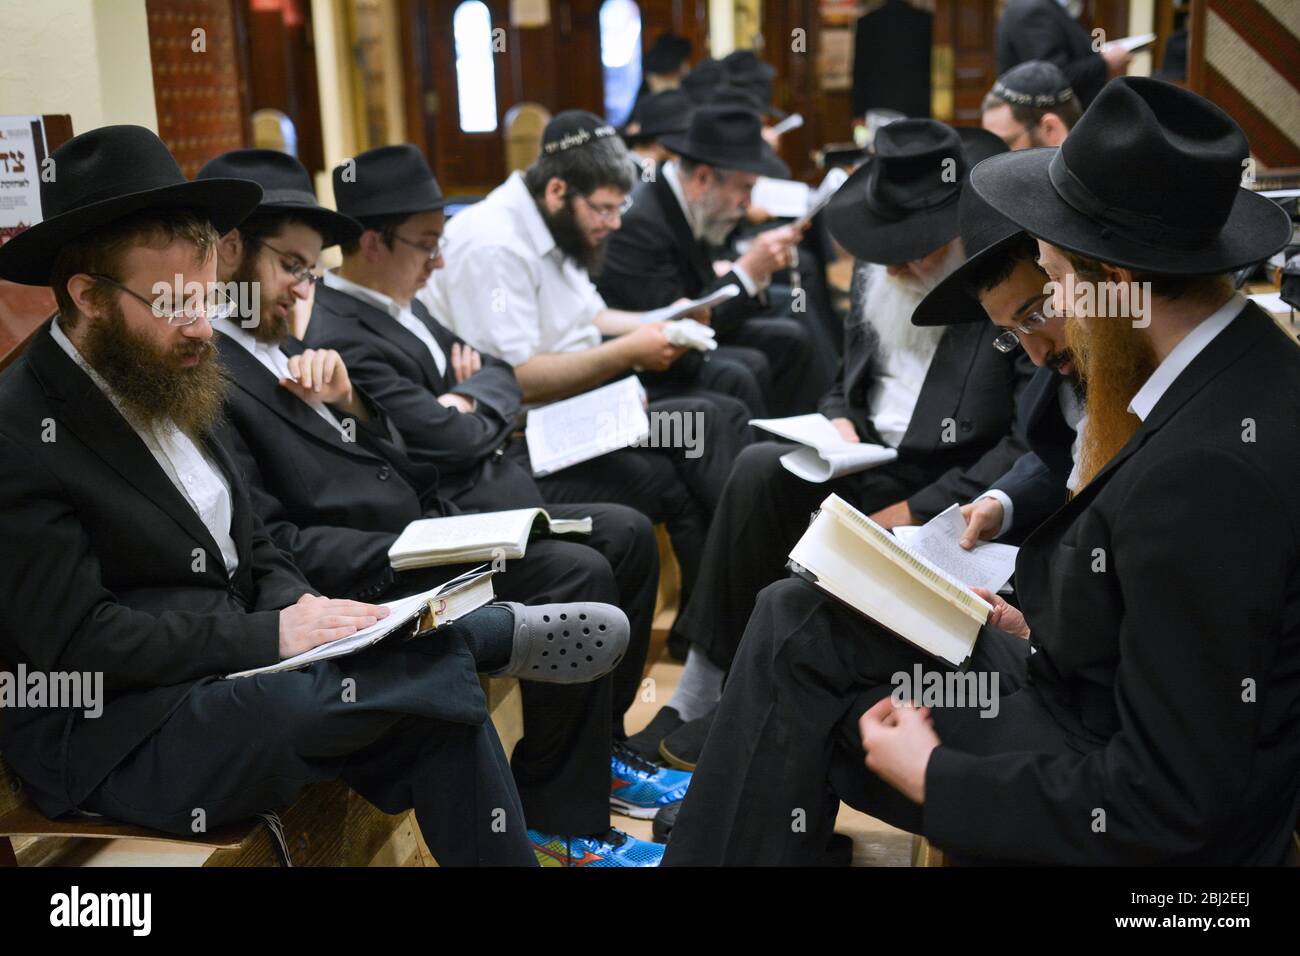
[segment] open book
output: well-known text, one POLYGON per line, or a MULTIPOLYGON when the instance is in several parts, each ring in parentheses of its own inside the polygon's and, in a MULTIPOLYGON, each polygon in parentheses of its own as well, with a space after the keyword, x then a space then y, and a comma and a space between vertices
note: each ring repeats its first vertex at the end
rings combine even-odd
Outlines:
POLYGON ((630 376, 579 395, 529 410, 525 435, 534 475, 541 477, 619 449, 640 444, 649 439, 650 428, 644 389, 636 378, 630 376))
POLYGON ((825 500, 806 532, 789 554, 791 570, 815 584, 819 588, 920 649, 955 666, 964 667, 992 607, 960 581, 907 548, 901 541, 833 493, 825 500))
POLYGON ((226 675, 227 680, 302 668, 314 663, 356 653, 386 639, 406 640, 448 624, 493 601, 492 571, 480 567, 467 572, 431 590, 384 603, 390 610, 389 616, 345 638, 319 645, 307 651, 273 664, 226 675))
POLYGON ((493 560, 497 558, 518 559, 524 556, 529 538, 548 535, 591 534, 593 519, 554 519, 541 507, 413 520, 388 550, 391 567, 398 571, 435 566, 493 560))
POLYGON ((832 423, 823 415, 814 413, 777 419, 752 419, 749 424, 805 446, 782 457, 781 462, 786 469, 807 481, 818 483, 861 471, 892 461, 897 458, 897 450, 880 445, 845 441, 832 423))
POLYGON ((959 541, 967 526, 958 505, 954 504, 924 525, 894 527, 893 532, 908 548, 970 587, 980 587, 993 592, 1003 591, 1014 571, 1019 548, 1004 543, 977 541, 969 551, 961 548, 959 541))
POLYGON ((678 305, 668 305, 641 313, 640 320, 645 323, 660 321, 669 322, 680 319, 699 308, 712 308, 740 295, 740 287, 734 283, 729 283, 701 297, 678 305))

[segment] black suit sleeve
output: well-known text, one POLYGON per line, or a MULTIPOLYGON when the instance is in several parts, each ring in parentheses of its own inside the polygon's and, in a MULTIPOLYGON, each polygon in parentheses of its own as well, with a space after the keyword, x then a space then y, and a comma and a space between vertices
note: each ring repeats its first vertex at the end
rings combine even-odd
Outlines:
MULTIPOLYGON (((1086 754, 1050 755, 1023 752, 978 756, 942 746, 933 751, 926 770, 924 833, 941 847, 988 858, 1071 865, 1138 865, 1194 859, 1246 812, 1241 799, 1265 745, 1258 739, 1260 700, 1286 689, 1294 677, 1274 665, 1287 614, 1288 580, 1294 580, 1298 552, 1287 522, 1280 521, 1290 489, 1276 489, 1242 453, 1190 447, 1152 464, 1134 483, 1112 520, 1108 565, 1123 603, 1115 691, 1120 727, 1104 747, 1086 754)), ((1079 576, 1094 579, 1085 562, 1079 576)), ((1095 579, 1075 586, 1097 588, 1095 579)))
POLYGON ((937 480, 908 498, 909 508, 914 515, 927 520, 943 511, 954 502, 967 502, 992 486, 992 482, 1003 475, 1027 449, 1020 398, 1033 376, 1035 368, 1022 349, 1017 354, 1013 367, 1014 385, 1012 423, 1002 438, 969 467, 950 469, 937 480))
MULTIPOLYGON (((274 558, 269 551, 284 552, 291 557, 294 565, 311 583, 311 588, 298 587, 288 604, 296 601, 305 590, 318 589, 328 597, 339 597, 355 593, 357 588, 392 579, 387 552, 395 537, 390 533, 326 525, 299 526, 291 519, 280 500, 265 489, 259 466, 244 440, 236 431, 230 438, 231 451, 244 474, 259 530, 263 525, 270 538, 270 547, 264 557, 269 567, 275 567, 274 558)), ((259 598, 262 589, 259 581, 259 598)))
MULTIPOLYGON (((610 307, 630 311, 645 311, 666 305, 690 294, 682 275, 671 252, 672 240, 662 223, 654 220, 648 215, 626 217, 620 229, 611 234, 607 248, 605 262, 596 282, 598 291, 610 307)), ((654 201, 646 197, 645 202, 654 201)))
POLYGON ((1071 56, 1072 45, 1062 30, 1061 16, 1068 16, 1062 11, 1054 11, 1045 5, 1037 4, 1025 9, 1013 26, 1013 46, 1017 61, 1044 60, 1052 63, 1061 69, 1075 92, 1086 105, 1106 82, 1108 75, 1107 65, 1100 53, 1089 52, 1081 56, 1071 56))
POLYGON ((258 566, 259 610, 253 612, 194 613, 185 611, 145 612, 121 604, 103 582, 100 565, 76 511, 58 478, 8 436, 0 434, 0 499, 23 503, 21 516, 0 523, 0 592, 8 596, 5 626, 19 649, 41 670, 103 672, 108 693, 182 683, 203 677, 275 663, 279 658, 279 614, 269 606, 282 599, 298 576, 265 536, 254 547, 252 559, 258 566))
POLYGON ((1005 493, 1012 502, 1012 520, 1007 532, 1008 537, 1021 537, 1044 521, 1068 499, 1065 485, 1032 450, 1018 459, 1008 472, 989 486, 1005 493))

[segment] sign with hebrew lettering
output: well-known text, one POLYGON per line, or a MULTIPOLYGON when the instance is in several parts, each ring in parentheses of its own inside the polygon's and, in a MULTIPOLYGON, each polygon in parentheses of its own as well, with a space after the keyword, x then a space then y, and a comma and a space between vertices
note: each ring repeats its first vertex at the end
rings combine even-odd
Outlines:
POLYGON ((0 116, 0 245, 32 225, 41 221, 40 186, 44 160, 47 154, 43 123, 41 116, 0 116))

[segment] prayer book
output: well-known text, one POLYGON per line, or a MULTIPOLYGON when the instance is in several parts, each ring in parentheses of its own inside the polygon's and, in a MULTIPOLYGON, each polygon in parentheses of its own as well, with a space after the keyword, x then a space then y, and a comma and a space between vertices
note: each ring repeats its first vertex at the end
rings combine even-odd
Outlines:
POLYGON ((825 499, 804 535, 789 553, 790 569, 836 599, 926 653, 962 669, 968 663, 974 644, 992 608, 961 581, 917 553, 834 493, 825 499))
POLYGON ((533 538, 550 535, 591 534, 592 518, 554 519, 542 508, 523 509, 412 520, 389 549, 388 558, 395 571, 493 560, 497 558, 518 559, 525 555, 528 542, 533 538))
POLYGON ((846 441, 827 417, 818 413, 775 419, 752 419, 749 424, 804 446, 782 457, 781 462, 786 469, 803 479, 815 483, 821 483, 846 475, 856 473, 894 460, 898 457, 896 449, 876 444, 846 441))
POLYGON ((435 630, 469 614, 493 600, 492 571, 479 567, 427 591, 385 603, 390 610, 389 616, 347 637, 319 645, 302 653, 270 665, 228 674, 226 680, 299 669, 317 662, 354 654, 385 640, 406 640, 435 630))
POLYGON ((629 376, 579 395, 529 410, 525 435, 534 475, 541 477, 619 449, 645 443, 651 436, 644 389, 635 377, 629 376))

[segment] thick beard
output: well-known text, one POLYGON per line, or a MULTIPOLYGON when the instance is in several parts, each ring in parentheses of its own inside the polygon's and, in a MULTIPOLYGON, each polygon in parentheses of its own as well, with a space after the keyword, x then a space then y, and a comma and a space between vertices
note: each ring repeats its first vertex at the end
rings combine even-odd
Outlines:
POLYGON ((739 209, 725 212, 720 209, 719 196, 710 190, 702 200, 687 203, 693 223, 693 230, 699 238, 711 245, 720 246, 724 244, 745 213, 739 209))
POLYGON ((870 324, 878 335, 881 349, 884 354, 903 352, 923 355, 936 347, 946 330, 943 326, 914 326, 910 320, 912 314, 926 294, 920 281, 911 279, 903 280, 888 275, 885 266, 878 264, 859 263, 858 268, 864 271, 854 280, 862 283, 862 308, 852 319, 870 324))
MULTIPOLYGON (((272 308, 268 308, 266 302, 259 302, 258 321, 246 329, 256 341, 265 344, 279 344, 289 337, 292 331, 293 312, 283 318, 277 317, 272 309, 279 303, 272 303, 272 308)), ((233 274, 231 281, 246 289, 263 289, 256 264, 256 255, 250 250, 233 274)), ((236 316, 232 320, 242 325, 240 317, 236 316)))
POLYGON ((1142 333, 1132 328, 1127 320, 1116 318, 1084 318, 1068 317, 1065 326, 1066 337, 1074 357, 1077 371, 1087 390, 1086 413, 1080 450, 1078 489, 1084 487, 1128 442, 1141 424, 1140 418, 1128 411, 1128 406, 1135 394, 1150 377, 1157 364, 1150 344, 1142 333))
POLYGON ((128 418, 137 423, 151 425, 170 420, 194 440, 202 440, 220 419, 226 390, 226 380, 215 345, 211 341, 191 340, 169 351, 160 350, 150 339, 131 330, 120 307, 114 306, 111 311, 96 321, 89 321, 80 347, 83 357, 107 383, 122 406, 128 418), (178 364, 180 359, 194 355, 201 357, 197 365, 187 368, 178 364))
POLYGON ((538 208, 551 233, 556 245, 564 255, 574 261, 591 275, 597 275, 603 265, 606 245, 603 241, 598 245, 594 246, 590 243, 578 222, 573 206, 572 195, 565 198, 563 207, 554 214, 549 213, 539 204, 538 208))

